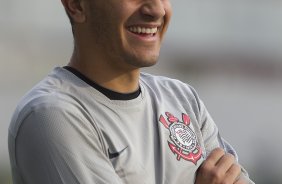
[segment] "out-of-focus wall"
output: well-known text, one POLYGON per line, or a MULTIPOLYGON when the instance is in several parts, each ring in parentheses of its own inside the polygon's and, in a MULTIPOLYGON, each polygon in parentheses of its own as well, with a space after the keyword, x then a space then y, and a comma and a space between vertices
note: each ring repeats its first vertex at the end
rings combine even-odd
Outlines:
MULTIPOLYGON (((282 113, 282 33, 282 1, 274 0, 249 1, 243 0, 215 0, 211 1, 203 0, 171 0, 174 10, 174 15, 161 54, 160 63, 146 71, 177 78, 194 86, 199 93, 219 127, 222 135, 235 147, 239 154, 241 163, 245 166, 256 183, 282 183, 280 172, 282 168, 282 150, 279 146, 279 142, 282 138, 281 132, 282 128, 280 117, 282 113)), ((7 131, 10 119, 14 109, 21 96, 48 73, 55 66, 61 66, 67 63, 72 50, 72 40, 70 26, 59 1, 27 0, 23 1, 17 0, 0 0, 0 83, 1 87, 0 94, 0 133, 1 137, 0 142, 0 183, 10 183, 10 172, 7 145, 7 131)))

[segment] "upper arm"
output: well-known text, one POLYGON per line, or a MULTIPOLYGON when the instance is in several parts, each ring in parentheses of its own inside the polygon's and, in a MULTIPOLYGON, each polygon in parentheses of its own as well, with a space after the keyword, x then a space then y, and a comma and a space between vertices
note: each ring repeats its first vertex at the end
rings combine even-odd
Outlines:
MULTIPOLYGON (((214 149, 217 147, 222 147, 225 151, 226 152, 232 154, 235 158, 238 163, 238 156, 234 148, 226 141, 222 138, 215 123, 201 100, 199 100, 200 102, 200 115, 201 123, 200 121, 201 126, 201 130, 204 141, 205 147, 207 154, 208 154, 214 149)), ((244 179, 246 181, 250 184, 254 184, 253 183, 249 178, 248 174, 245 169, 241 166, 241 174, 240 178, 244 179)))
POLYGON ((17 136, 15 145, 16 163, 22 177, 25 182, 31 184, 43 183, 58 184, 65 183, 69 184, 76 183, 122 183, 114 170, 104 150, 99 136, 92 124, 80 113, 67 107, 63 108, 57 107, 43 107, 35 110, 26 117, 22 123, 17 136))

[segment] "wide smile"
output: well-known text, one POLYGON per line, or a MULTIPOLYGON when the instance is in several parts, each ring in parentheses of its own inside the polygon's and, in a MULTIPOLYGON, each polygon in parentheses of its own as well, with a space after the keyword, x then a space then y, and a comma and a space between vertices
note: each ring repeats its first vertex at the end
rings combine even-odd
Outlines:
POLYGON ((156 41, 157 39, 157 35, 160 30, 160 26, 151 26, 153 25, 147 26, 142 26, 136 25, 138 26, 131 26, 127 27, 128 32, 130 32, 135 38, 140 39, 143 41, 156 41))
POLYGON ((152 28, 137 26, 132 26, 128 28, 129 31, 135 34, 151 36, 157 35, 156 34, 158 31, 158 27, 152 27, 152 28))

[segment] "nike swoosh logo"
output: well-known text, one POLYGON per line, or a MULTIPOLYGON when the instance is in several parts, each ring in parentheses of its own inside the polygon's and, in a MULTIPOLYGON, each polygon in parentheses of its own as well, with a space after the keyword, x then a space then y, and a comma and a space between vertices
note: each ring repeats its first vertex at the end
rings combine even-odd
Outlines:
POLYGON ((120 151, 118 152, 111 153, 110 150, 109 148, 108 150, 109 158, 112 159, 119 156, 124 150, 128 148, 128 146, 126 147, 120 151))

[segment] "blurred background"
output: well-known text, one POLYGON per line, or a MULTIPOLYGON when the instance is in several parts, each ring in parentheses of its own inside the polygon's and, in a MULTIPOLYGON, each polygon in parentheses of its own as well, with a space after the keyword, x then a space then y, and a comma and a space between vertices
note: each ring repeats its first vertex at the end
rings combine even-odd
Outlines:
MULTIPOLYGON (((281 119, 282 111, 282 0, 171 0, 174 10, 174 15, 162 49, 159 63, 155 66, 144 71, 179 79, 192 85, 199 93, 217 124, 222 134, 236 149, 240 157, 240 162, 248 171, 252 179, 258 184, 277 184, 282 183, 282 149, 279 143, 282 139, 282 123, 281 119)), ((17 103, 23 94, 44 77, 54 66, 63 66, 68 62, 72 49, 72 36, 69 23, 59 0, 0 0, 0 92, 0 184, 12 183, 11 178, 7 145, 7 133, 10 119, 17 103)))

